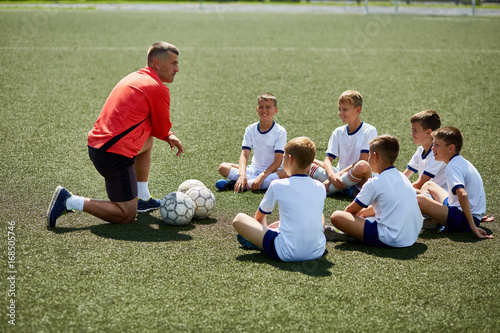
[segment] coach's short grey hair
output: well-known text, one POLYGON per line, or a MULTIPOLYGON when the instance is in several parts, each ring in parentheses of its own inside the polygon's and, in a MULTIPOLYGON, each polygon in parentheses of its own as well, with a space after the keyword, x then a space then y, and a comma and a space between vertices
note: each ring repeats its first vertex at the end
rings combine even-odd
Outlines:
POLYGON ((162 55, 168 54, 168 52, 176 53, 177 57, 180 53, 180 52, 177 47, 172 44, 165 42, 157 42, 152 45, 148 50, 147 55, 148 64, 156 57, 162 55))

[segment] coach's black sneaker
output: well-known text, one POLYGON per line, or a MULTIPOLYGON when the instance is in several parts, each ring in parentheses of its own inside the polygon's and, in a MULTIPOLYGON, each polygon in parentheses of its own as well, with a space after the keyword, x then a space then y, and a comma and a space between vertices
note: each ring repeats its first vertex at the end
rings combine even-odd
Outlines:
POLYGON ((72 210, 67 210, 66 204, 67 200, 72 194, 62 186, 57 186, 53 194, 47 213, 47 227, 55 227, 57 218, 68 213, 73 212, 72 210))
POLYGON ((137 212, 140 213, 144 213, 156 210, 160 208, 160 200, 150 197, 148 200, 138 199, 138 207, 137 212))

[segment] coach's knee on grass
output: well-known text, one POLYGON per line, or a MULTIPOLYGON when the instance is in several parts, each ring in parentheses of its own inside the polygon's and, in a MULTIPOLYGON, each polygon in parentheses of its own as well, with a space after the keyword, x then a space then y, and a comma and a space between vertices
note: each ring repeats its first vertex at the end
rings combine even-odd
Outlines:
POLYGON ((127 224, 134 222, 136 218, 137 212, 137 200, 135 199, 130 201, 121 203, 114 203, 118 206, 120 213, 116 217, 115 221, 111 221, 112 223, 127 224))

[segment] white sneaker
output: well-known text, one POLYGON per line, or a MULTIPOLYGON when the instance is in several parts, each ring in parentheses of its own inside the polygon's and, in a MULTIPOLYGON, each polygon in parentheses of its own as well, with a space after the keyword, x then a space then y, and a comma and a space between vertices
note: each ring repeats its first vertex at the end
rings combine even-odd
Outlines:
POLYGON ((354 237, 347 234, 338 229, 333 226, 325 226, 324 233, 327 241, 352 241, 356 239, 354 237))

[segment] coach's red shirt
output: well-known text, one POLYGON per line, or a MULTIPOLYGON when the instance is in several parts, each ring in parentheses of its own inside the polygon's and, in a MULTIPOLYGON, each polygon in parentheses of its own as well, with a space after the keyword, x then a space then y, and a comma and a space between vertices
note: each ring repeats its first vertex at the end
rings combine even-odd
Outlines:
POLYGON ((154 70, 148 66, 124 77, 112 90, 93 128, 88 134, 88 146, 132 158, 136 156, 149 136, 153 136, 159 139, 166 141, 171 132, 170 110, 170 97, 168 87, 163 84, 154 70))

